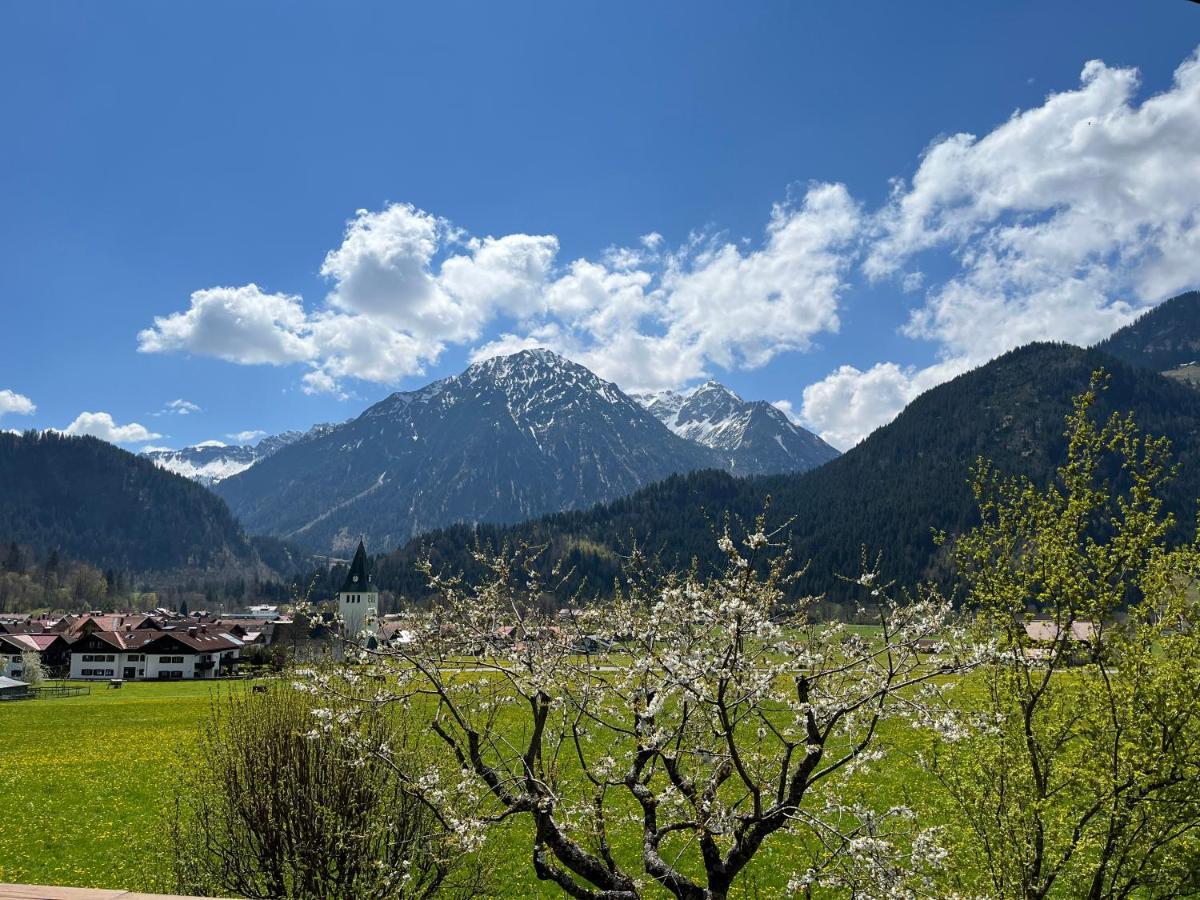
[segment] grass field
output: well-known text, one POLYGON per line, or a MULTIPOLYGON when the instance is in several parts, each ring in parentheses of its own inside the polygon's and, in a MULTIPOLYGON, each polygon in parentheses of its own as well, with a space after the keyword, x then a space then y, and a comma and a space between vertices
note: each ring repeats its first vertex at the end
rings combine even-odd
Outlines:
POLYGON ((5 747, 0 758, 0 882, 38 883, 164 891, 173 885, 166 828, 180 771, 181 751, 193 740, 198 721, 207 712, 212 685, 199 682, 172 683, 128 683, 120 691, 93 684, 91 695, 0 704, 0 733, 5 747))
MULTIPOLYGON (((0 704, 0 728, 5 746, 0 761, 0 882, 39 883, 166 892, 174 888, 168 827, 188 753, 217 685, 202 682, 132 683, 116 691, 97 683, 88 696, 0 704)), ((557 897, 561 895, 535 879, 529 861, 531 850, 526 824, 518 820, 490 837, 485 859, 498 897, 557 897)), ((786 843, 773 839, 764 846, 738 892, 743 896, 776 897, 796 865, 786 843)), ((864 787, 865 799, 887 805, 921 790, 916 767, 903 766, 885 778, 877 772, 864 787)), ((638 829, 629 829, 626 853, 635 854, 638 829)), ((243 690, 241 682, 220 687, 243 690)))

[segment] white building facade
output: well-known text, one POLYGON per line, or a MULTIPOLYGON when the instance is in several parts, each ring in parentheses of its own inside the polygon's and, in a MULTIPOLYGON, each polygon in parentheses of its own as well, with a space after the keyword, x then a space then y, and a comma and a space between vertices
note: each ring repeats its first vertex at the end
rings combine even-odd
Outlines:
POLYGON ((82 638, 72 646, 69 677, 78 680, 172 680, 209 679, 230 673, 236 666, 240 653, 241 642, 229 635, 211 634, 192 628, 186 633, 151 631, 122 633, 96 632, 82 638))

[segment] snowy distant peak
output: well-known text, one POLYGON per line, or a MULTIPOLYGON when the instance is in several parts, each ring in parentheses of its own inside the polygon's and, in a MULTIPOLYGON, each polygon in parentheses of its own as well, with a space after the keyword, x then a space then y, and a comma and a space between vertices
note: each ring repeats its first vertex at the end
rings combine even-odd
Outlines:
POLYGON ((726 387, 715 381, 709 381, 690 394, 682 405, 676 417, 675 430, 680 431, 691 428, 702 429, 720 428, 735 419, 743 418, 748 411, 748 404, 726 387))
POLYGON ((679 436, 723 453, 731 470, 742 475, 803 470, 814 467, 836 456, 837 452, 815 435, 796 425, 778 409, 764 401, 747 401, 719 382, 711 380, 685 394, 671 391, 635 395, 634 399, 679 436))
POLYGON ((300 431, 289 431, 263 438, 255 445, 243 444, 227 445, 219 441, 211 440, 177 450, 157 449, 147 451, 143 454, 161 468, 207 485, 211 485, 246 470, 251 466, 304 436, 300 431))
POLYGON ((486 359, 472 364, 460 374, 441 379, 417 390, 394 393, 365 412, 364 417, 391 417, 415 415, 414 408, 428 406, 445 408, 486 397, 503 397, 514 420, 530 417, 541 419, 551 414, 555 406, 599 401, 607 404, 639 409, 617 386, 600 378, 585 367, 545 349, 533 349, 486 359))
POLYGON ((669 390, 659 392, 630 394, 631 397, 659 420, 669 427, 674 423, 686 399, 682 394, 669 390))
POLYGON ((509 522, 617 499, 671 474, 722 467, 722 455, 677 436, 631 398, 584 367, 543 349, 481 360, 420 390, 396 392, 319 439, 302 441, 215 487, 251 532, 268 533, 327 552, 349 547, 364 533, 370 546, 395 546, 424 531, 459 522, 509 522))
POLYGON ((553 384, 597 392, 613 402, 623 402, 626 398, 614 384, 603 380, 590 370, 549 350, 539 348, 520 351, 510 355, 493 357, 473 364, 460 375, 446 380, 457 385, 474 385, 481 381, 496 384, 512 396, 539 390, 549 384, 553 384))

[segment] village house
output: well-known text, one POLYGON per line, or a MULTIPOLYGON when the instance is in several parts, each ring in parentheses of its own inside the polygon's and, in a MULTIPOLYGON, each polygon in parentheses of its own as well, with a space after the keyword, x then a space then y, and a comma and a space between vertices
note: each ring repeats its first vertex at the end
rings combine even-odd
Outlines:
POLYGON ((82 680, 114 679, 131 680, 168 680, 209 679, 228 674, 235 670, 243 643, 231 635, 210 630, 205 626, 193 626, 184 631, 165 631, 131 628, 118 632, 94 631, 81 637, 71 645, 70 678, 82 680))
POLYGON ((58 674, 66 671, 69 664, 69 643, 62 635, 55 633, 14 633, 0 635, 0 675, 16 678, 25 676, 24 654, 32 652, 37 654, 44 669, 51 674, 58 674))
POLYGON ((1095 656, 1095 644, 1100 630, 1094 621, 1072 621, 1065 629, 1053 619, 1037 617, 1024 624, 1026 635, 1032 646, 1025 648, 1026 657, 1033 660, 1049 660, 1057 653, 1062 653, 1064 662, 1075 664, 1086 662, 1095 656))

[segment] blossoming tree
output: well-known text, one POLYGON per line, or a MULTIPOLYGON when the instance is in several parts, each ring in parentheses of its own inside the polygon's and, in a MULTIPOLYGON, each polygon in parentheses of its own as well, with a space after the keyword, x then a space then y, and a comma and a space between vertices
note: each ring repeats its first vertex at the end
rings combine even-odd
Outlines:
POLYGON ((861 631, 809 621, 810 599, 789 602, 787 588, 800 573, 761 517, 752 533, 737 545, 728 533, 719 540, 728 564, 720 574, 651 574, 652 566, 635 552, 625 590, 604 606, 574 605, 551 616, 556 574, 538 575, 534 549, 478 555, 489 576, 475 586, 426 568, 439 601, 411 641, 363 656, 365 664, 326 689, 353 691, 367 703, 406 703, 406 716, 427 716, 429 733, 453 758, 453 766, 429 769, 411 785, 467 850, 479 846, 491 827, 522 816, 531 824, 530 863, 535 874, 572 897, 635 900, 653 884, 684 900, 723 899, 762 848, 787 836, 792 891, 853 882, 866 897, 916 890, 940 855, 933 829, 920 829, 906 808, 873 809, 853 789, 857 772, 886 763, 879 732, 886 719, 902 719, 917 727, 951 723, 937 697, 948 676, 971 665, 967 657, 929 657, 927 642, 951 640, 950 607, 933 591, 899 601, 870 565, 855 581, 877 616, 877 627, 861 631))

